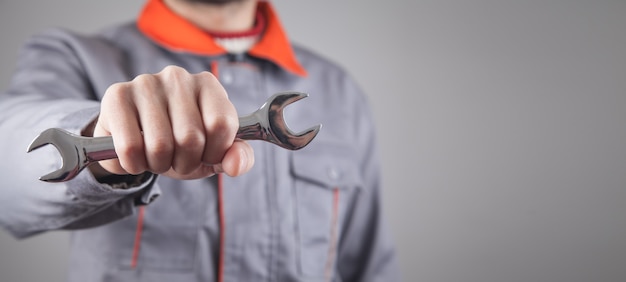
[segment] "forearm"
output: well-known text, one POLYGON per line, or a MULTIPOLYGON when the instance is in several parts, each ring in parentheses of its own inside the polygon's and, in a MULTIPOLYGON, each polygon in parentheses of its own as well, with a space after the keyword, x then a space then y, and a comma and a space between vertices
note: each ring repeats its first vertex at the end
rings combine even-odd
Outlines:
POLYGON ((99 102, 94 88, 82 61, 68 42, 74 40, 65 34, 54 32, 35 37, 26 44, 20 55, 16 72, 7 90, 0 94, 0 154, 3 160, 0 164, 0 177, 2 181, 0 188, 0 224, 17 237, 22 237, 53 229, 86 227, 106 223, 132 213, 136 200, 152 193, 151 179, 147 178, 136 187, 125 189, 118 189, 99 182, 86 170, 72 181, 52 184, 39 181, 39 177, 61 167, 62 160, 54 147, 48 146, 27 154, 26 149, 28 145, 39 133, 48 128, 57 127, 79 134, 99 113, 99 102))
POLYGON ((59 168, 63 162, 53 147, 43 148, 31 153, 26 154, 26 146, 41 131, 50 127, 60 127, 78 133, 97 113, 97 102, 86 100, 49 100, 32 95, 11 96, 7 94, 0 96, 0 134, 3 138, 0 153, 5 161, 0 162, 0 178, 4 180, 0 188, 0 224, 17 237, 22 237, 48 230, 66 228, 80 228, 103 224, 132 214, 134 205, 142 200, 143 193, 150 194, 157 191, 150 191, 151 182, 149 178, 144 179, 138 186, 127 189, 119 189, 99 182, 86 170, 73 180, 65 183, 47 183, 38 180, 39 176, 59 168))

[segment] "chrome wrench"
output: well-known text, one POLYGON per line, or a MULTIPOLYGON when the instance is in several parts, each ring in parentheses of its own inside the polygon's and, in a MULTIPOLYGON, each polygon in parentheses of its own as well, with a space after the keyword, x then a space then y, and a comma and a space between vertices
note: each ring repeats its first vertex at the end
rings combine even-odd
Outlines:
MULTIPOLYGON (((239 118, 239 128, 235 138, 247 140, 261 140, 269 142, 289 150, 298 150, 308 145, 314 138, 321 128, 321 124, 312 127, 300 133, 294 133, 288 128, 283 115, 283 111, 286 106, 308 96, 308 94, 297 92, 282 92, 272 96, 257 110, 251 114, 239 118)), ((85 168, 95 162, 110 159, 117 158, 112 137, 108 136, 102 137, 87 137, 76 135, 65 130, 57 128, 50 128, 39 134, 28 147, 27 152, 31 152, 50 143, 57 148, 62 158, 62 168, 40 177, 40 180, 48 182, 63 182, 72 179, 85 168)))

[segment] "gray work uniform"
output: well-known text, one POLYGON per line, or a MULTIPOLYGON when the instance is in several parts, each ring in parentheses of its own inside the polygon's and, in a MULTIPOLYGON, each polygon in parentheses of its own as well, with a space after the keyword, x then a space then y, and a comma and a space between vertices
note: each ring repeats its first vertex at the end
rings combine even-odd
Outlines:
POLYGON ((26 237, 49 230, 72 229, 69 281, 215 281, 219 267, 223 267, 223 281, 397 281, 396 256, 382 217, 379 162, 373 123, 365 97, 355 83, 341 68, 301 47, 293 46, 297 58, 309 74, 305 77, 297 76, 264 59, 247 56, 203 56, 167 49, 146 38, 132 23, 101 31, 95 36, 84 36, 57 29, 49 30, 31 38, 22 50, 17 69, 9 88, 0 97, 0 133, 3 142, 0 153, 6 161, 0 162, 0 225, 17 237, 26 237), (39 181, 38 177, 60 167, 60 158, 53 148, 42 149, 26 155, 25 148, 38 133, 49 127, 60 127, 78 133, 97 116, 101 97, 110 84, 131 80, 141 73, 156 73, 169 65, 180 66, 193 73, 219 68, 219 78, 240 115, 254 111, 273 93, 291 90, 309 93, 309 97, 286 108, 286 118, 291 128, 298 132, 318 123, 324 124, 322 130, 309 146, 299 151, 289 151, 263 141, 250 141, 255 153, 256 164, 248 174, 234 178, 223 176, 221 201, 216 177, 186 181, 151 175, 125 190, 97 182, 87 170, 69 182, 52 184, 39 181), (139 209, 143 209, 139 231, 139 209))

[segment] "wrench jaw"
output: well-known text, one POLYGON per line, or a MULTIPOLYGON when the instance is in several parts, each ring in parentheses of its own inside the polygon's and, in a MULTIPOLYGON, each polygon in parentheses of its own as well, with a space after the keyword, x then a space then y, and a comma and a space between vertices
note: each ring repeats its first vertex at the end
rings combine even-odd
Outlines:
POLYGON ((74 178, 81 171, 76 168, 72 169, 70 169, 62 168, 47 174, 40 177, 39 180, 47 182, 55 183, 56 182, 64 182, 74 178))
POLYGON ((300 133, 294 133, 288 127, 283 116, 284 108, 288 105, 304 98, 308 97, 308 94, 297 92, 284 92, 275 94, 271 97, 256 111, 249 115, 239 118, 240 128, 237 134, 237 138, 248 140, 263 140, 289 150, 298 150, 304 147, 310 143, 321 129, 321 125, 314 126, 300 133))
POLYGON ((84 163, 78 147, 72 144, 71 139, 74 139, 70 133, 60 129, 55 128, 51 128, 44 131, 33 140, 27 149, 28 153, 49 144, 53 145, 59 152, 62 158, 62 165, 59 169, 42 176, 38 179, 48 182, 63 182, 74 178, 84 167, 79 164, 84 163))
POLYGON ((274 95, 271 100, 268 112, 269 129, 271 130, 273 139, 272 143, 289 150, 300 150, 310 143, 323 126, 320 124, 312 127, 299 133, 295 133, 288 128, 284 116, 284 109, 290 104, 309 96, 309 94, 297 92, 285 92, 274 95))
POLYGON ((321 124, 312 127, 306 130, 299 133, 294 133, 286 127, 284 131, 278 131, 273 134, 275 140, 270 141, 274 144, 286 149, 291 150, 298 150, 303 148, 309 144, 316 136, 321 129, 322 125, 321 124), (289 133, 285 134, 285 131, 289 133))
POLYGON ((308 94, 299 92, 284 92, 276 94, 269 99, 269 103, 267 115, 269 124, 268 129, 271 135, 270 142, 283 148, 290 150, 298 150, 308 145, 315 137, 323 125, 317 125, 299 133, 295 133, 289 129, 285 120, 283 112, 285 107, 308 96, 308 94))

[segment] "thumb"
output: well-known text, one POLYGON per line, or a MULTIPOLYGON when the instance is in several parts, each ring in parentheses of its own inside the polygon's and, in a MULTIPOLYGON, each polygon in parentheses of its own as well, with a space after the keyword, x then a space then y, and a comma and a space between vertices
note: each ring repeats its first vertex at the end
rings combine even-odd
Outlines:
POLYGON ((253 167, 254 163, 254 153, 252 147, 246 142, 242 140, 236 140, 232 145, 227 151, 223 159, 221 164, 221 168, 227 175, 232 177, 241 175, 249 171, 253 167))

